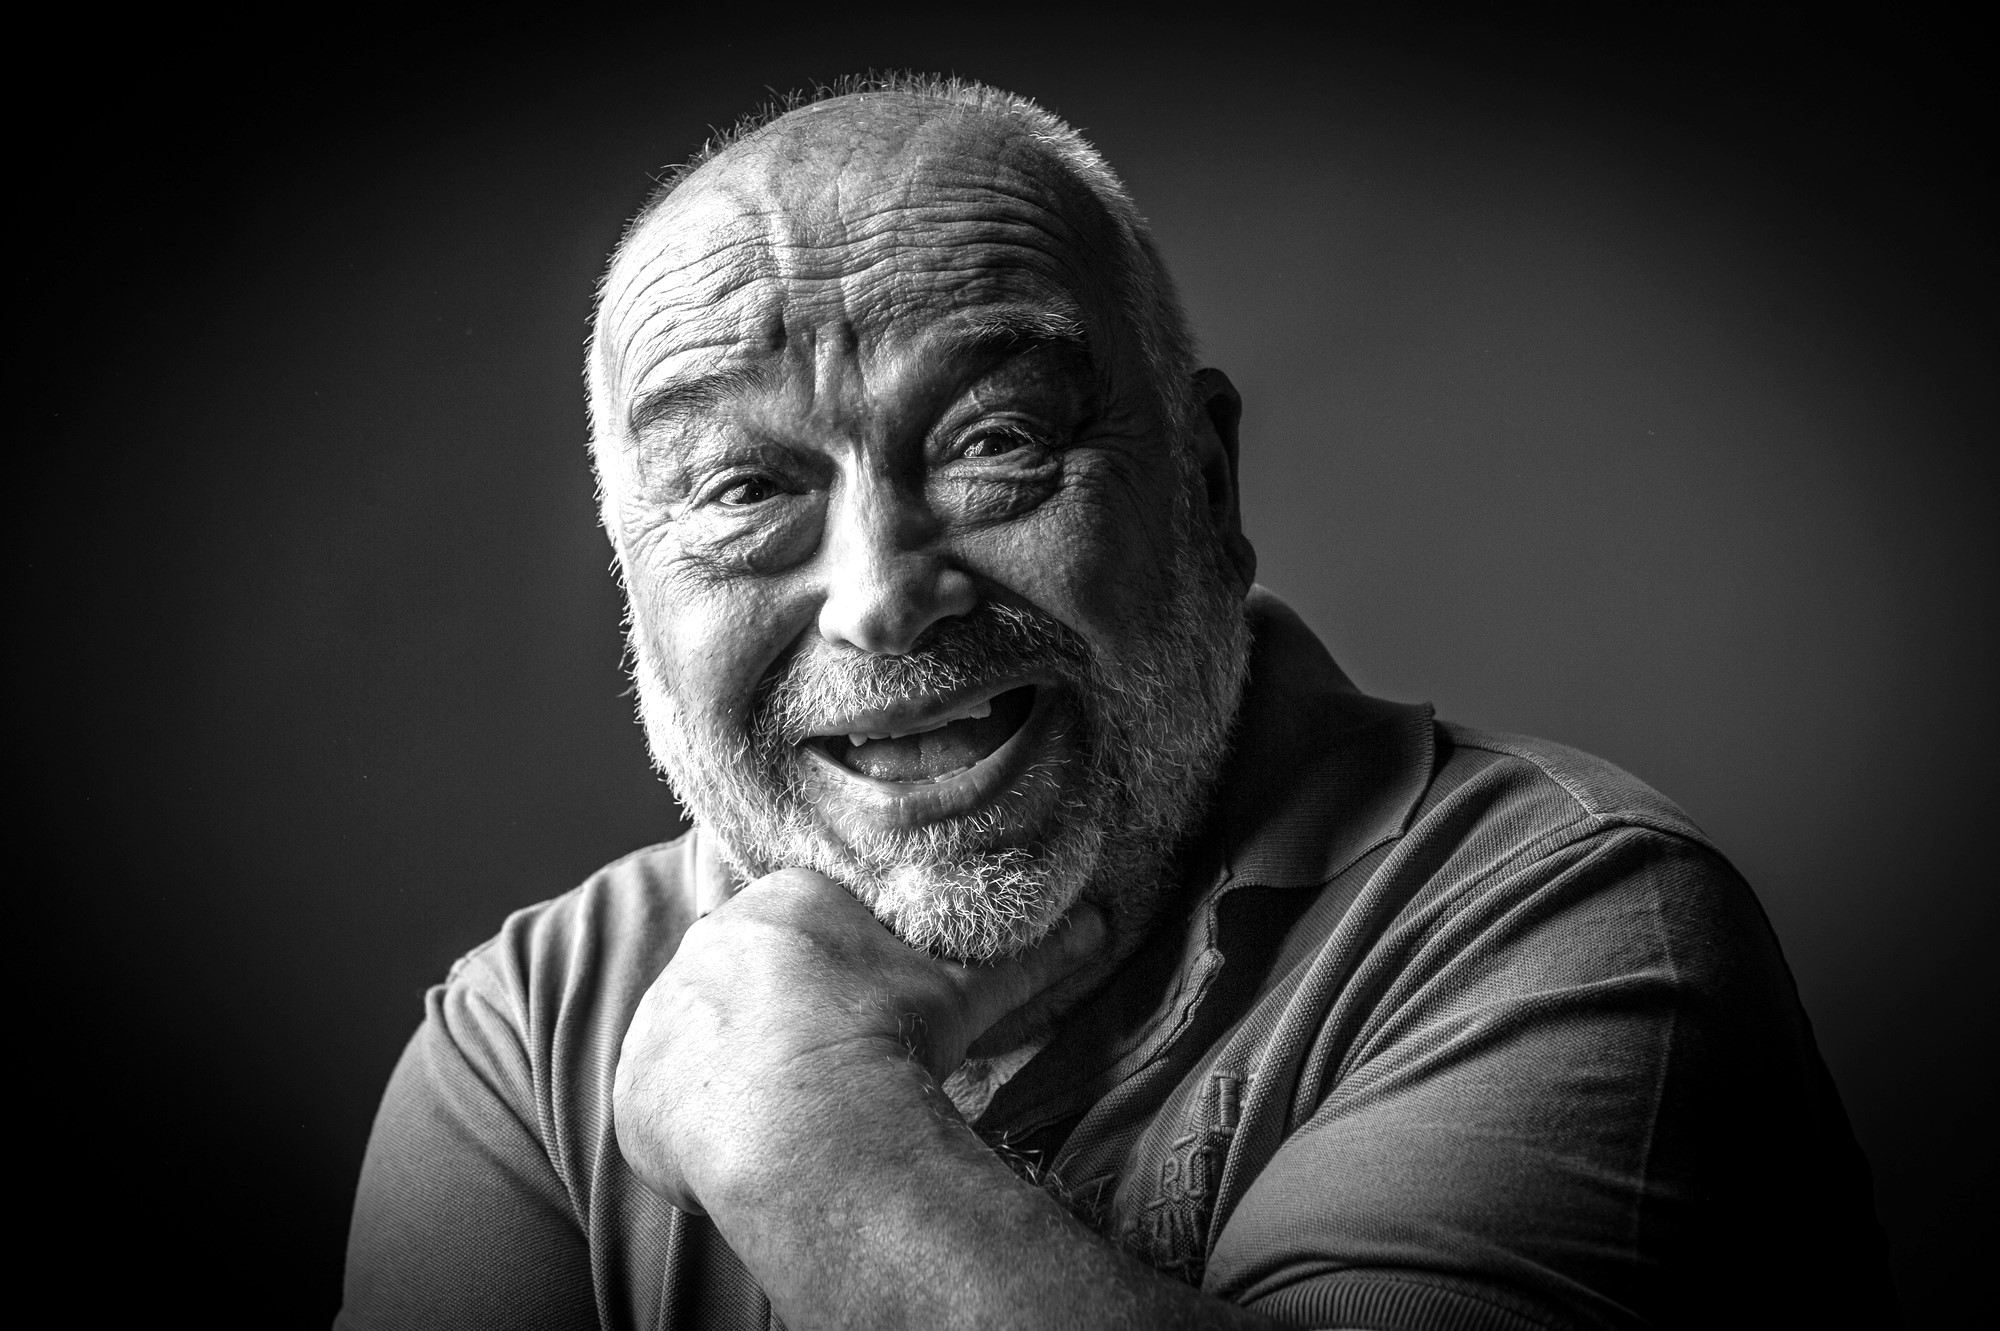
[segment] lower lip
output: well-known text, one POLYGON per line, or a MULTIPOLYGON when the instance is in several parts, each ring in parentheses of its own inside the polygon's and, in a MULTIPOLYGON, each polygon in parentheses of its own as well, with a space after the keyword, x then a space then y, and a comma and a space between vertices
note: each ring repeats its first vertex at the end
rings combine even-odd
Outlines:
POLYGON ((812 745, 803 746, 826 794, 848 806, 851 813, 869 821, 899 828, 909 828, 952 817, 973 813, 998 801, 1037 760, 1054 756, 1056 722, 1060 709, 1055 687, 1038 681, 1033 706, 1016 731, 993 752, 969 768, 936 781, 894 782, 866 776, 842 765, 812 745))

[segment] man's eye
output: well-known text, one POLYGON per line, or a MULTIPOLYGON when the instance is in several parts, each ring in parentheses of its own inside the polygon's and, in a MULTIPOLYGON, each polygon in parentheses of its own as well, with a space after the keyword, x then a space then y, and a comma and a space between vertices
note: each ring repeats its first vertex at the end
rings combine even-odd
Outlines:
POLYGON ((1019 434, 1005 432, 989 431, 974 436, 964 449, 962 456, 969 458, 990 458, 1004 455, 1030 446, 1033 441, 1019 434))
POLYGON ((716 502, 734 506, 757 505, 779 493, 777 485, 767 477, 751 476, 739 479, 715 495, 716 502))

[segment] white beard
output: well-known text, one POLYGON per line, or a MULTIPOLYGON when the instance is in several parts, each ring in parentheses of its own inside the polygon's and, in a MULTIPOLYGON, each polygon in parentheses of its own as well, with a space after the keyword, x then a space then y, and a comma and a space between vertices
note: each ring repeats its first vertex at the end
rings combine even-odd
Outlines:
POLYGON ((839 655, 815 636, 760 687, 747 728, 682 708, 635 613, 632 640, 639 707, 656 763, 694 819, 717 837, 726 859, 746 881, 787 866, 810 868, 842 883, 908 944, 941 956, 977 962, 1018 953, 1045 936, 1082 896, 1128 920, 1145 916, 1159 904, 1172 855, 1199 820, 1228 747, 1230 729, 1247 676, 1250 638, 1242 601, 1222 571, 1195 553, 1216 548, 1204 517, 1183 504, 1167 596, 1117 660, 1093 651, 1076 633, 1046 616, 992 603, 934 627, 907 657, 839 655), (993 813, 975 813, 905 830, 835 824, 803 797, 801 740, 826 718, 911 696, 957 690, 1006 676, 1013 664, 1054 670, 1077 705, 1077 761, 1032 767, 1023 780, 1050 783, 1060 796, 1055 814, 1033 845, 1001 844, 993 813))

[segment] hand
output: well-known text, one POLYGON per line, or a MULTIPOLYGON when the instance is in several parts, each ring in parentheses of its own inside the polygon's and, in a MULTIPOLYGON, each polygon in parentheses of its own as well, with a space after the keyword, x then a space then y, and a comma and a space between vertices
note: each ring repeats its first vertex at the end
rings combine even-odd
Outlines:
POLYGON ((789 869, 762 878, 688 929, 674 957, 642 1000, 624 1040, 614 1086, 614 1123, 622 1152, 641 1180, 683 1210, 700 1211, 702 1199, 759 1191, 782 1176, 794 1133, 826 1142, 829 1134, 866 1133, 906 1111, 913 1092, 950 1112, 935 1084, 958 1066, 974 1039, 1045 989, 1096 959, 1106 940, 1103 917, 1086 904, 1034 950, 987 966, 938 961, 902 943, 840 885, 812 871, 789 869))

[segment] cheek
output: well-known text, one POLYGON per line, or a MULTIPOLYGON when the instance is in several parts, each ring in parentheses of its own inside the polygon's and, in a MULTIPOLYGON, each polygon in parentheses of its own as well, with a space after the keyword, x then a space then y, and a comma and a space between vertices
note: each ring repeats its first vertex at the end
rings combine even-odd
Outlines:
POLYGON ((1023 518, 991 528, 966 542, 977 571, 1079 632, 1095 645, 1117 652, 1134 626, 1147 622, 1146 610, 1169 593, 1172 531, 1170 492, 1117 472, 1067 484, 1051 499, 1023 518))
POLYGON ((738 728, 745 724, 757 685, 777 659, 811 621, 810 608, 779 579, 722 579, 690 574, 684 562, 664 561, 653 566, 628 566, 628 582, 638 626, 670 692, 691 714, 717 717, 738 728))

